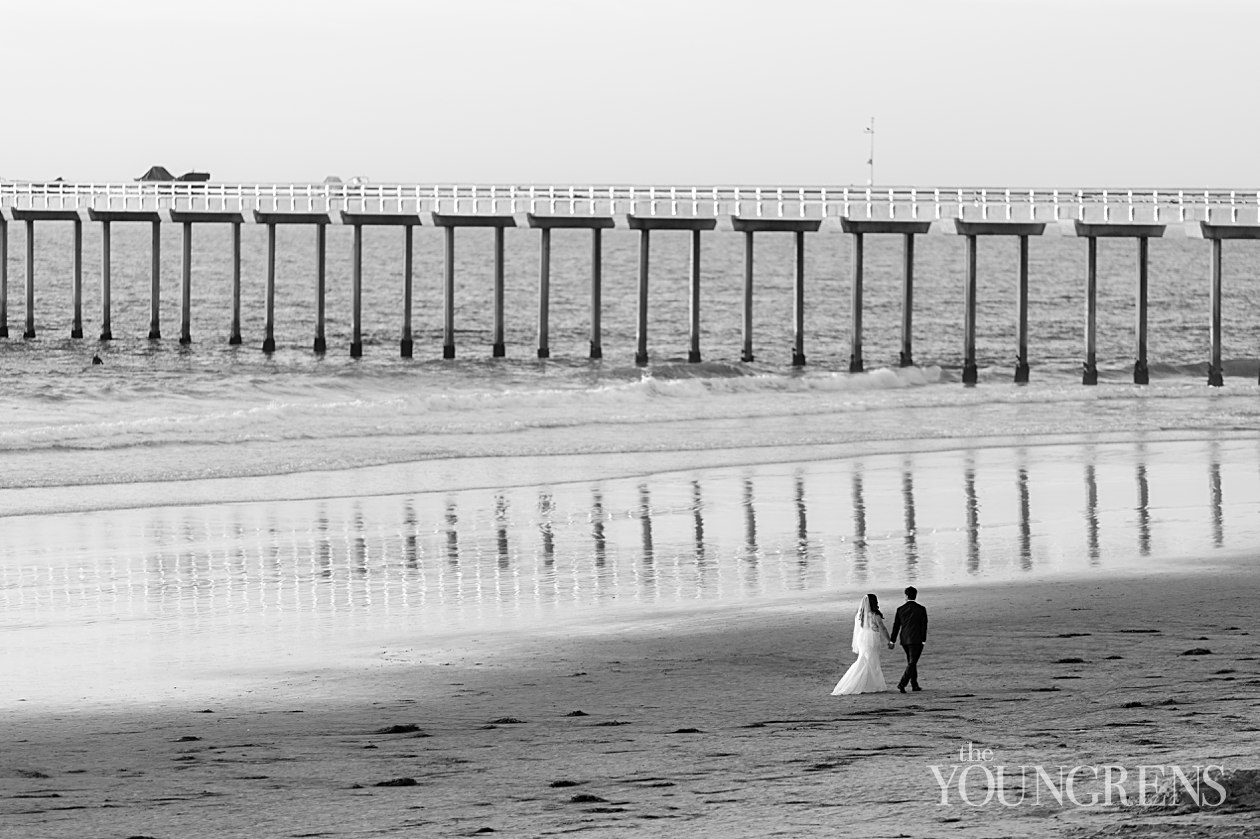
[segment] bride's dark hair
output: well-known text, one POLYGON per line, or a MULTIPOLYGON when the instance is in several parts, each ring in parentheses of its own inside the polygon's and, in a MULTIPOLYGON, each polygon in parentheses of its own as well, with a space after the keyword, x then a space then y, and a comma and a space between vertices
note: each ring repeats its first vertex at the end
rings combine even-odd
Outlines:
POLYGON ((873 594, 868 594, 869 604, 870 611, 882 618, 882 613, 879 608, 877 595, 873 594))

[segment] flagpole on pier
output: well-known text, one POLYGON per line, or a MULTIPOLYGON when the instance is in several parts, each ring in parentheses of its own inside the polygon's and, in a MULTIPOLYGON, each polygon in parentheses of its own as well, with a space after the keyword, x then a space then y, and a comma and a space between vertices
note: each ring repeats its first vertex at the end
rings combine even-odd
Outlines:
POLYGON ((870 136, 869 157, 867 162, 869 169, 868 182, 868 186, 873 186, 875 181, 874 176, 875 171, 874 164, 875 136, 874 117, 871 117, 869 125, 864 131, 870 136))

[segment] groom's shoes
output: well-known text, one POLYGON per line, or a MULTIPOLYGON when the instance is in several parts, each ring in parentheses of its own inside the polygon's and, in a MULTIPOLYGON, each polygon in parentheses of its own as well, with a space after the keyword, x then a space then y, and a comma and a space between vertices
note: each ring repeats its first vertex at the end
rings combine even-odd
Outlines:
MULTIPOLYGON (((912 690, 915 691, 919 691, 923 689, 918 685, 912 685, 912 690)), ((904 693, 904 688, 903 691, 904 693)))
POLYGON ((906 691, 906 689, 904 685, 898 685, 898 689, 903 695, 906 691))

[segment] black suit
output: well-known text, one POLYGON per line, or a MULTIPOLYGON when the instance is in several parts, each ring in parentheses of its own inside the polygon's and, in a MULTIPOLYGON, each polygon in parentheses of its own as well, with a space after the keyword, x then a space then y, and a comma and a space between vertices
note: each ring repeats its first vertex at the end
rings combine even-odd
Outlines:
POLYGON ((897 686, 903 689, 908 683, 915 689, 919 689, 917 674, 917 663, 921 655, 927 635, 928 618, 926 608, 914 601, 907 601, 896 610, 890 641, 896 642, 899 635, 907 660, 907 666, 897 686))

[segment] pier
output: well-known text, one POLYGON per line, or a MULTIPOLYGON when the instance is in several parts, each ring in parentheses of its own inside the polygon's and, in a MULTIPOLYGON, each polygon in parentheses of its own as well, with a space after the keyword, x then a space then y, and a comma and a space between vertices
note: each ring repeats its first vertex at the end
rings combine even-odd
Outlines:
POLYGON ((152 231, 148 340, 161 341, 161 224, 178 224, 182 233, 179 344, 192 345, 192 262, 196 225, 231 224, 232 264, 229 344, 241 344, 241 226, 266 226, 267 246, 261 350, 276 352, 276 226, 310 226, 316 235, 314 353, 326 353, 327 226, 353 228, 349 356, 363 357, 363 227, 402 227, 403 282, 397 296, 399 356, 410 359, 418 352, 412 332, 414 227, 440 227, 444 243, 441 358, 456 358, 455 241, 458 228, 492 228, 494 279, 486 301, 493 318, 490 357, 506 357, 505 229, 537 230, 538 263, 535 356, 552 357, 552 234, 590 231, 589 358, 603 359, 603 231, 620 228, 638 232, 639 248, 633 363, 649 365, 651 234, 689 236, 687 362, 702 361, 702 235, 744 235, 740 362, 764 360, 754 346, 755 234, 792 234, 796 260, 786 318, 792 341, 782 360, 793 367, 806 366, 806 239, 824 253, 839 236, 849 236, 851 257, 848 371, 866 372, 863 345, 867 237, 902 239, 899 366, 914 366, 915 237, 940 234, 959 238, 964 266, 960 354, 930 362, 960 367, 963 385, 980 382, 976 348, 979 239, 1004 236, 1019 241, 1014 382, 1029 383, 1036 354, 1029 332, 1029 241, 1050 233, 1082 239, 1087 271, 1082 283, 1083 385, 1097 385, 1098 239, 1136 239, 1133 383, 1148 384, 1148 242, 1174 229, 1206 243, 1210 308, 1204 320, 1209 386, 1223 386, 1222 342, 1223 242, 1260 239, 1260 190, 1054 189, 671 186, 539 186, 375 184, 220 184, 208 182, 40 183, 0 181, 0 338, 9 338, 9 222, 22 222, 25 232, 24 339, 37 338, 36 222, 73 224, 72 339, 83 339, 83 223, 99 224, 102 241, 99 340, 114 340, 111 307, 111 226, 118 223, 147 223, 152 231))

